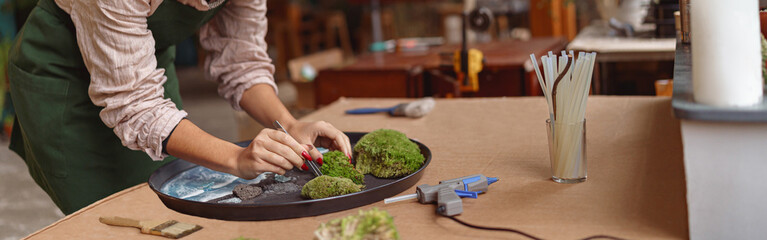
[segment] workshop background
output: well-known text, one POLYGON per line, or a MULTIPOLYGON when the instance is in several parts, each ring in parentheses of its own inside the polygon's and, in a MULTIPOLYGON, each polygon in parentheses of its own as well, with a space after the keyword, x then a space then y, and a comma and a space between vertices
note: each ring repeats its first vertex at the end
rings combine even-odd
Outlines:
MULTIPOLYGON (((677 34, 673 12, 679 10, 678 0, 476 0, 473 7, 467 7, 463 1, 415 0, 268 0, 269 31, 267 37, 269 52, 276 67, 275 78, 279 87, 279 97, 295 116, 299 118, 342 97, 408 97, 415 98, 429 96, 445 98, 517 96, 540 96, 541 92, 530 66, 525 66, 528 53, 535 53, 539 56, 549 51, 573 50, 596 51, 601 55, 595 71, 592 94, 609 95, 671 95, 675 38, 677 34), (487 27, 469 26, 466 37, 470 47, 476 47, 486 55, 485 69, 476 76, 479 88, 465 87, 452 65, 453 52, 462 41, 461 12, 479 7, 488 8, 492 19, 487 27), (607 49, 606 41, 619 43, 607 49), (359 84, 359 79, 370 79, 363 85, 359 84), (636 54, 636 49, 643 49, 641 54, 636 54)), ((32 180, 23 161, 7 148, 13 116, 12 100, 7 93, 7 55, 16 33, 35 4, 36 0, 0 0, 0 133, 0 236, 0 240, 21 238, 64 217, 48 197, 32 180)), ((177 46, 177 67, 185 109, 190 114, 188 118, 210 134, 229 141, 249 140, 262 128, 245 114, 233 111, 225 101, 216 94, 216 83, 204 80, 200 66, 206 54, 200 51, 196 38, 191 38, 177 46)))

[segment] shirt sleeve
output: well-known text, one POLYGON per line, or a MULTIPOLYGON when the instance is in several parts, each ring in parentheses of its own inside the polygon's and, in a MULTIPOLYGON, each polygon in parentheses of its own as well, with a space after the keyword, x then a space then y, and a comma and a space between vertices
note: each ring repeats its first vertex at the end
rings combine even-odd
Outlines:
POLYGON ((102 121, 111 128, 127 148, 146 152, 153 160, 160 160, 168 155, 162 153, 162 142, 187 113, 176 108, 174 103, 163 97, 163 85, 166 81, 165 70, 157 67, 154 47, 155 43, 151 32, 147 26, 147 18, 151 11, 149 0, 100 0, 96 1, 71 1, 70 14, 76 30, 77 41, 85 64, 91 76, 88 92, 90 99, 95 105, 103 107, 99 115, 102 121))
POLYGON ((205 73, 206 77, 219 83, 218 91, 221 96, 228 100, 234 109, 241 110, 239 103, 244 91, 257 84, 268 84, 273 87, 276 93, 277 89, 273 79, 274 67, 266 51, 267 47, 264 37, 267 31, 266 6, 266 0, 231 0, 216 15, 213 19, 200 29, 200 44, 207 52, 207 58, 205 62, 205 73))

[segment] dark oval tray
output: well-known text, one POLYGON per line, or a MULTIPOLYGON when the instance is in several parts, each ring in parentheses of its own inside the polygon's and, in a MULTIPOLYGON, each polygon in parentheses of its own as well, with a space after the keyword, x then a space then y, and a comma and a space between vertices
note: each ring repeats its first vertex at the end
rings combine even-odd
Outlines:
MULTIPOLYGON (((182 213, 209 218, 244 221, 249 220, 272 220, 313 216, 345 210, 373 203, 398 194, 413 186, 422 177, 424 169, 429 165, 431 158, 431 151, 420 142, 410 139, 419 146, 421 152, 425 159, 423 166, 415 172, 405 177, 393 179, 380 179, 366 174, 365 179, 368 188, 360 192, 327 198, 310 200, 304 199, 295 201, 240 204, 214 203, 202 202, 180 199, 158 191, 166 182, 181 173, 198 165, 179 159, 157 169, 150 177, 148 182, 150 187, 167 207, 182 213)), ((365 133, 355 132, 347 132, 353 147, 365 133)))

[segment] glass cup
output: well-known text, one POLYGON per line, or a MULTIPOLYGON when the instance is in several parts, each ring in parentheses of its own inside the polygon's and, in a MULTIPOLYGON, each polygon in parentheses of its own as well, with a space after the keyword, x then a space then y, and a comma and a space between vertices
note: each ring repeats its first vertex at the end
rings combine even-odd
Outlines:
POLYGON ((578 183, 583 182, 587 179, 586 150, 586 124, 585 120, 573 123, 562 123, 556 122, 552 124, 550 119, 546 119, 546 123, 552 176, 552 180, 559 183, 578 183))

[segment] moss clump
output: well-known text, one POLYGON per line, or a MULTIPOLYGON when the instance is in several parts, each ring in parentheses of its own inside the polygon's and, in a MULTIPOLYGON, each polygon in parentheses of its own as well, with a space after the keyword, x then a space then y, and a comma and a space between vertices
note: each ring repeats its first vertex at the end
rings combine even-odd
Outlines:
POLYGON ((361 172, 357 171, 354 167, 349 161, 348 157, 341 152, 336 150, 337 151, 331 151, 323 155, 323 164, 320 170, 325 175, 336 177, 341 177, 346 178, 352 180, 356 184, 364 184, 364 176, 361 172))
POLYGON ((354 148, 354 152, 356 160, 356 167, 361 173, 365 174, 369 173, 380 178, 393 178, 405 176, 418 170, 424 163, 424 157, 420 152, 418 145, 409 140, 406 135, 395 130, 385 129, 381 129, 368 133, 359 140, 354 148))
POLYGON ((324 240, 334 239, 343 240, 365 240, 369 239, 388 240, 393 240, 400 239, 392 217, 385 211, 374 208, 367 211, 360 210, 358 214, 347 216, 343 218, 332 220, 326 223, 321 224, 315 232, 315 239, 324 240))
POLYGON ((364 186, 353 183, 350 179, 324 175, 315 178, 306 183, 302 188, 301 195, 306 198, 317 199, 347 194, 361 191, 364 186))

